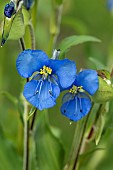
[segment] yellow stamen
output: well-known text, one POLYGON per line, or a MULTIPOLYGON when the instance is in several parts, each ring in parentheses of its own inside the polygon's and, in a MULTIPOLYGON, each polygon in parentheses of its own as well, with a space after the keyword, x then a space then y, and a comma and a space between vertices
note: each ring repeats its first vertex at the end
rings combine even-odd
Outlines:
POLYGON ((78 92, 83 92, 84 91, 82 86, 78 86, 78 87, 74 85, 73 85, 71 89, 69 91, 70 93, 75 94, 78 92))
POLYGON ((46 77, 52 73, 52 69, 51 68, 44 65, 42 69, 41 68, 39 74, 40 72, 40 74, 45 76, 46 77))

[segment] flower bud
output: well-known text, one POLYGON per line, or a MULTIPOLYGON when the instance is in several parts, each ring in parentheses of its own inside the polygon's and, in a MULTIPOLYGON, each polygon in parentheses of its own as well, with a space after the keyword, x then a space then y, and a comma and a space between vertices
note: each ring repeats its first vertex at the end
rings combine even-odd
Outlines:
POLYGON ((103 103, 111 100, 112 98, 113 100, 113 85, 111 84, 110 77, 110 73, 108 71, 104 70, 98 70, 97 73, 98 71, 99 83, 99 87, 97 91, 92 98, 94 102, 101 103, 103 103))

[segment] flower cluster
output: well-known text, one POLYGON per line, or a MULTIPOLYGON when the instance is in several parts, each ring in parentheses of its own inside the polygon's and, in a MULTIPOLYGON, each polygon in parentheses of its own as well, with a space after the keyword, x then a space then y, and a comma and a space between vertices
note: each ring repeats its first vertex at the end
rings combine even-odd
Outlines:
POLYGON ((27 100, 29 102, 34 106, 40 110, 44 110, 43 109, 52 107, 56 104, 56 100, 62 90, 68 90, 68 92, 64 95, 63 99, 63 103, 61 107, 61 113, 67 117, 71 120, 76 121, 80 119, 87 114, 90 110, 92 105, 91 106, 91 101, 89 95, 92 95, 97 91, 98 87, 98 79, 97 72, 94 70, 84 70, 82 71, 78 74, 76 74, 76 67, 75 62, 71 61, 67 59, 59 60, 54 57, 50 59, 48 57, 45 52, 44 52, 40 50, 26 50, 19 54, 19 55, 16 62, 16 66, 19 74, 23 77, 26 78, 30 78, 30 81, 25 84, 23 95, 27 100))

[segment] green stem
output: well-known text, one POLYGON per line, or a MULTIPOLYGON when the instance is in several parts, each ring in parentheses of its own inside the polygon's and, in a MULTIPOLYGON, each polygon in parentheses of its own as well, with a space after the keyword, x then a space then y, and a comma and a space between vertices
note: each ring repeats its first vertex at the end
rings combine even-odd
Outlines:
POLYGON ((37 109, 36 109, 33 115, 33 117, 31 123, 30 129, 32 132, 34 125, 35 121, 37 112, 37 109))
POLYGON ((19 40, 21 50, 24 51, 25 49, 25 45, 24 40, 25 39, 21 38, 19 40))
POLYGON ((82 125, 82 129, 79 140, 79 143, 76 150, 76 152, 75 156, 76 154, 75 158, 74 165, 72 169, 72 170, 76 170, 77 168, 78 160, 81 148, 83 141, 83 140, 85 133, 87 125, 88 119, 90 114, 88 114, 82 125))
MULTIPOLYGON (((24 118, 23 116, 24 122, 24 144, 23 159, 23 170, 28 170, 29 168, 29 120, 27 120, 28 116, 28 108, 29 110, 28 106, 28 102, 27 104, 26 100, 24 100, 24 118)), ((25 46, 24 39, 22 38, 20 38, 19 43, 20 41, 21 50, 24 51, 25 50, 25 46)), ((26 81, 27 82, 30 80, 27 78, 26 81)))
POLYGON ((53 9, 50 21, 50 39, 47 52, 49 56, 50 55, 51 55, 53 50, 55 47, 59 33, 60 33, 60 29, 61 19, 62 15, 63 5, 61 5, 58 7, 57 8, 57 12, 55 12, 55 8, 53 3, 52 2, 53 9))
POLYGON ((34 51, 35 47, 35 38, 34 29, 32 23, 30 22, 29 26, 28 24, 30 33, 31 41, 31 47, 34 51))
POLYGON ((85 133, 87 125, 90 115, 92 112, 93 105, 90 111, 87 116, 83 119, 77 122, 74 136, 72 144, 71 152, 69 158, 68 162, 64 168, 64 170, 75 170, 77 169, 78 161, 79 156, 82 144, 83 144, 83 140, 85 133), (74 165, 73 163, 74 160, 74 165))
POLYGON ((26 101, 24 103, 24 149, 23 164, 23 170, 28 170, 29 168, 29 120, 27 120, 28 116, 28 105, 26 101))

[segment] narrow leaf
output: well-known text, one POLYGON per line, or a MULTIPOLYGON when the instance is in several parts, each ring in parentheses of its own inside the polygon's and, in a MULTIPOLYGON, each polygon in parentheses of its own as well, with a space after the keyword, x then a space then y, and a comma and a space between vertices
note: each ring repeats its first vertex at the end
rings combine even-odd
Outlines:
POLYGON ((57 137, 55 133, 55 136, 45 117, 47 113, 41 112, 39 117, 38 118, 38 122, 37 127, 35 132, 35 136, 36 152, 36 161, 39 169, 42 170, 58 170, 63 169, 64 157, 64 150, 59 138, 60 137, 57 137))
POLYGON ((37 109, 37 108, 33 106, 30 111, 28 115, 27 121, 28 120, 29 120, 32 115, 34 114, 37 109))
POLYGON ((0 94, 6 96, 8 99, 9 100, 13 103, 15 104, 19 103, 18 102, 17 98, 13 96, 13 95, 6 91, 1 91, 0 94))
POLYGON ((91 36, 83 35, 77 36, 73 35, 73 36, 68 37, 63 40, 59 46, 60 51, 61 49, 60 58, 62 58, 62 57, 70 47, 80 44, 87 42, 102 42, 100 40, 96 38, 91 36))

